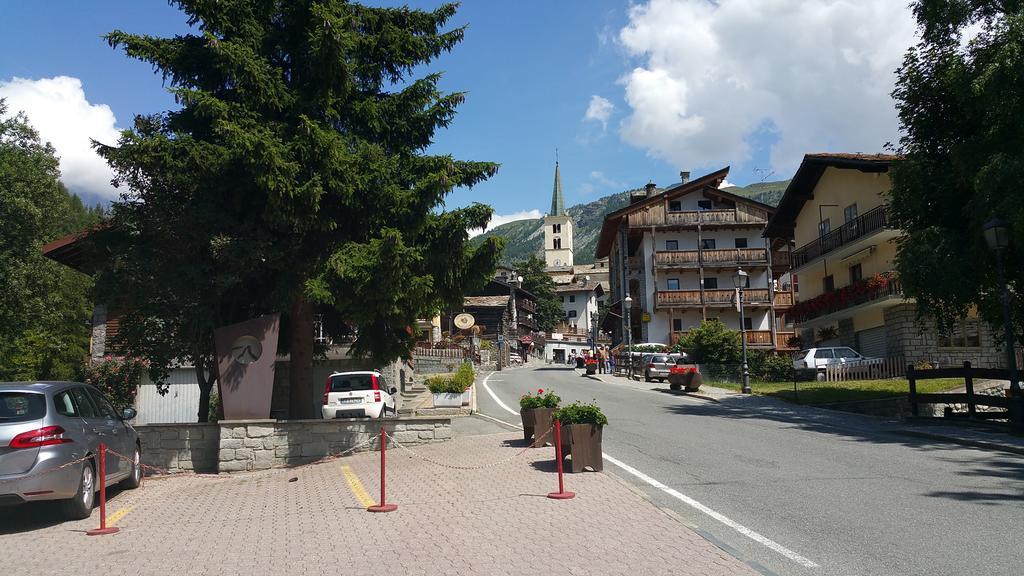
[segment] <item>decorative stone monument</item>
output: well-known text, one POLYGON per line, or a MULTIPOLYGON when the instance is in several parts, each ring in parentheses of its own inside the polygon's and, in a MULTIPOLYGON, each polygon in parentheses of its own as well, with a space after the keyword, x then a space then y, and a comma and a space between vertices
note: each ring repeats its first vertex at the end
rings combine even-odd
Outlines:
POLYGON ((219 375, 219 387, 225 420, 267 419, 270 413, 279 330, 279 314, 261 317, 217 329, 214 333, 219 375))

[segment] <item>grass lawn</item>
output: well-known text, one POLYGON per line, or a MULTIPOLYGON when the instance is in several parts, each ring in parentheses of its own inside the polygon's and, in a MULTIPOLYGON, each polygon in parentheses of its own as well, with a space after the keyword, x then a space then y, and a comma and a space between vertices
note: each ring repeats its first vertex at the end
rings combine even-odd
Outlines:
MULTIPOLYGON (((754 394, 766 395, 801 404, 820 404, 836 402, 866 400, 906 395, 910 392, 908 380, 898 379, 880 380, 843 382, 797 382, 794 396, 794 382, 761 382, 751 381, 751 389, 754 394)), ((947 379, 917 380, 917 393, 937 393, 956 388, 964 385, 963 379, 947 379)), ((728 381, 704 381, 707 385, 740 392, 741 384, 728 381)))

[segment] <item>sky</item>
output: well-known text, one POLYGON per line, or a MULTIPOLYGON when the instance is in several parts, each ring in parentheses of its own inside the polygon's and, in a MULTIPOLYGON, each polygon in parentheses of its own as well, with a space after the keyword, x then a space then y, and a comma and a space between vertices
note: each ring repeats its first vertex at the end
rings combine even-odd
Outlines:
MULTIPOLYGON (((496 209, 492 225, 545 213, 550 205, 556 149, 568 207, 653 181, 662 187, 677 182, 683 169, 697 176, 730 165, 729 183, 739 185, 791 177, 805 152, 878 152, 899 136, 892 96, 896 70, 907 48, 915 42, 915 24, 904 0, 521 0, 514 2, 465 0, 450 26, 468 25, 464 42, 429 66, 429 72, 443 72, 442 90, 468 92, 455 122, 437 134, 430 152, 501 163, 497 176, 472 189, 456 189, 445 202, 449 208, 482 201, 496 209)), ((147 64, 129 59, 106 44, 101 35, 113 30, 164 36, 189 32, 183 14, 163 0, 132 0, 19 2, 0 0, 0 95, 12 110, 23 110, 44 139, 53 143, 60 157, 64 184, 90 202, 117 199, 108 167, 89 147, 90 138, 111 144, 135 116, 177 107, 158 74, 147 64)), ((433 9, 439 1, 380 1, 371 3, 433 9)))

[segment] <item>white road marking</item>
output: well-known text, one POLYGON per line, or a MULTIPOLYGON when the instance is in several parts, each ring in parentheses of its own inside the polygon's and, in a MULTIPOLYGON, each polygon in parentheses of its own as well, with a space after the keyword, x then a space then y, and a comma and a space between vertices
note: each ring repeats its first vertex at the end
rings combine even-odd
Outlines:
POLYGON ((502 408, 510 413, 518 415, 519 411, 515 411, 510 408, 501 401, 488 386, 488 382, 491 375, 489 375, 483 380, 482 384, 484 388, 494 401, 502 408))
MULTIPOLYGON (((736 531, 793 561, 807 568, 815 568, 820 567, 817 563, 738 523, 692 498, 672 488, 607 454, 601 453, 604 459, 649 485, 660 490, 736 531)), ((499 406, 508 412, 518 416, 519 412, 513 410, 503 403, 487 385, 488 378, 484 378, 483 387, 499 406)), ((521 430, 523 427, 502 421, 496 418, 490 418, 521 430)))

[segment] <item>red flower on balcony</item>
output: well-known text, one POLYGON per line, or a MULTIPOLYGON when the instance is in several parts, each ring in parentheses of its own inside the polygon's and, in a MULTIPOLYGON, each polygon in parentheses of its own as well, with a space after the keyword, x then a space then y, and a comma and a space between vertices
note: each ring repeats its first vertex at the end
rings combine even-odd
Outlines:
POLYGON ((852 306, 870 301, 887 294, 891 286, 896 280, 895 273, 890 271, 882 274, 876 274, 871 277, 850 285, 805 301, 798 302, 789 310, 792 317, 798 321, 810 319, 838 311, 852 306))

